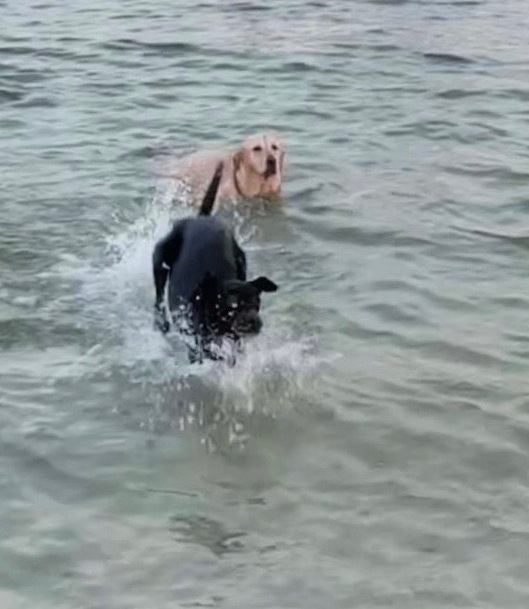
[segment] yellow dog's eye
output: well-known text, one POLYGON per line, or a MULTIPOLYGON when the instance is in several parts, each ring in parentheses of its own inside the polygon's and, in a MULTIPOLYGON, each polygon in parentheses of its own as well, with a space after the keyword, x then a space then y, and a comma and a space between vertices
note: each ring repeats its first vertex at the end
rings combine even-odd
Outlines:
POLYGON ((262 146, 258 145, 257 145, 253 147, 253 151, 256 152, 261 152, 262 150, 262 146))
POLYGON ((277 151, 278 147, 274 144, 272 144, 271 148, 273 149, 271 150, 277 151))

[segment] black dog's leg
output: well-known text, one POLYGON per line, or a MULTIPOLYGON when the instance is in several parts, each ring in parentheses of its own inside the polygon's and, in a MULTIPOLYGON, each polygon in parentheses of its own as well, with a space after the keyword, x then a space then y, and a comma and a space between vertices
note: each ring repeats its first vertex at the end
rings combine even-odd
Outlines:
POLYGON ((188 344, 188 357, 190 363, 197 363, 202 364, 205 358, 214 359, 214 357, 212 357, 208 347, 208 341, 203 337, 199 335, 194 335, 194 345, 192 346, 188 344))
POLYGON ((188 355, 189 363, 192 364, 197 363, 201 364, 203 361, 203 355, 202 351, 198 348, 196 347, 192 347, 188 345, 188 355))
POLYGON ((170 328, 170 324, 168 319, 166 307, 163 303, 155 303, 154 308, 154 328, 160 330, 164 334, 168 332, 170 328))
POLYGON ((165 334, 169 329, 169 322, 166 308, 163 302, 164 298, 165 288, 170 269, 179 256, 182 243, 182 232, 184 221, 176 222, 170 233, 156 244, 153 253, 153 275, 155 290, 154 319, 154 325, 165 334))

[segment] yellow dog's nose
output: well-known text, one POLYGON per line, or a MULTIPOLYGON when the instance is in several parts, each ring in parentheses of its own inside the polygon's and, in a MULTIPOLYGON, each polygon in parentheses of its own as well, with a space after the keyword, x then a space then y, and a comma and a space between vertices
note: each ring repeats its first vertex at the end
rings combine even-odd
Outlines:
POLYGON ((276 172, 276 161, 274 157, 270 156, 268 156, 267 160, 266 169, 266 173, 270 175, 274 175, 276 172))

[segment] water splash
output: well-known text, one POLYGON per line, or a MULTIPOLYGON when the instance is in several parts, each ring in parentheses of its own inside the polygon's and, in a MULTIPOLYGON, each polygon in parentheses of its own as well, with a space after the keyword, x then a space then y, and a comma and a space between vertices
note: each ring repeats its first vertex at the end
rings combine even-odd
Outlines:
POLYGON ((275 332, 254 338, 245 343, 242 353, 237 354, 236 365, 206 360, 200 365, 179 366, 174 371, 172 379, 166 379, 165 392, 158 395, 155 411, 150 422, 151 429, 173 427, 198 430, 203 442, 210 451, 244 449, 253 429, 263 421, 293 414, 294 409, 305 405, 312 390, 315 370, 320 369, 325 360, 317 352, 317 340, 306 336, 286 338, 284 328, 277 328, 275 332))
MULTIPOLYGON (((212 436, 216 446, 244 446, 249 422, 252 417, 273 419, 290 410, 308 390, 311 374, 321 363, 315 338, 304 335, 293 335, 286 321, 268 320, 263 335, 247 341, 234 367, 222 362, 206 361, 199 365, 189 365, 185 344, 174 335, 164 336, 153 328, 152 248, 157 239, 163 236, 176 219, 189 215, 190 193, 184 184, 169 180, 158 184, 155 194, 142 215, 130 224, 121 224, 107 239, 107 246, 102 259, 76 269, 82 284, 82 302, 84 322, 90 332, 101 337, 100 366, 118 366, 126 369, 131 382, 140 382, 147 386, 152 409, 147 426, 154 432, 171 428, 185 429, 191 427, 200 430, 205 442, 212 448, 212 436)), ((249 208, 242 208, 223 214, 225 220, 232 222, 239 241, 248 242, 254 234, 255 228, 249 208)), ((254 239, 246 248, 256 249, 260 246, 254 239)))

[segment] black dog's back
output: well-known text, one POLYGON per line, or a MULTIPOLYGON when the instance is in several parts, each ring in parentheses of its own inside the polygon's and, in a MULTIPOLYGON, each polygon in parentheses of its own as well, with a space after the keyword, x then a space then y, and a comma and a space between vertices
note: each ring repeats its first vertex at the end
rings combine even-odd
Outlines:
MULTIPOLYGON (((170 329, 165 308, 163 303, 166 283, 169 278, 168 299, 170 310, 175 311, 182 305, 189 304, 203 296, 205 282, 210 281, 209 285, 212 289, 211 279, 219 287, 229 280, 246 281, 246 256, 236 242, 232 232, 218 219, 210 217, 221 179, 223 166, 221 162, 217 167, 215 173, 203 199, 198 218, 189 218, 175 222, 171 231, 156 244, 153 254, 153 271, 156 295, 155 306, 155 323, 164 332, 170 329)), ((200 302, 194 302, 195 309, 200 302)))
POLYGON ((207 276, 213 277, 220 283, 234 279, 246 280, 246 266, 243 253, 238 246, 229 230, 220 221, 210 217, 201 217, 181 221, 175 225, 175 231, 181 234, 178 258, 178 264, 172 266, 169 276, 169 309, 174 309, 183 301, 190 301, 207 276))

